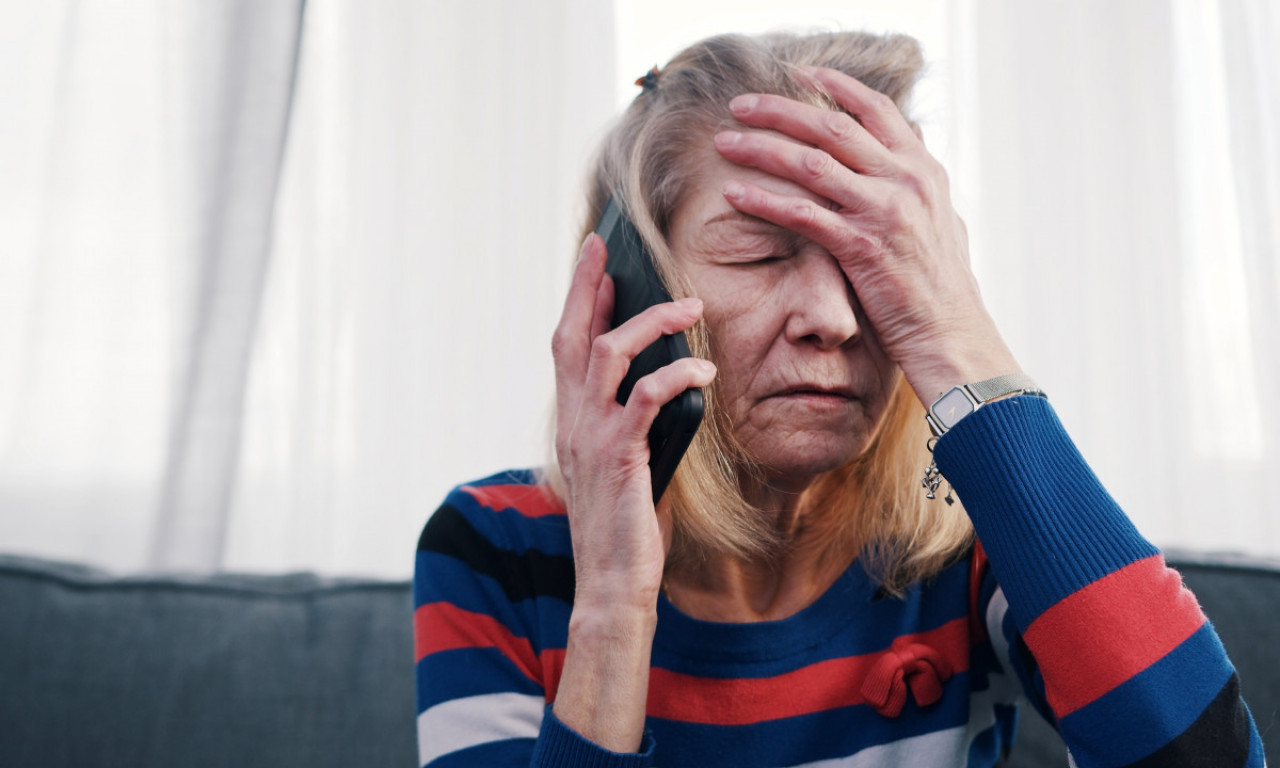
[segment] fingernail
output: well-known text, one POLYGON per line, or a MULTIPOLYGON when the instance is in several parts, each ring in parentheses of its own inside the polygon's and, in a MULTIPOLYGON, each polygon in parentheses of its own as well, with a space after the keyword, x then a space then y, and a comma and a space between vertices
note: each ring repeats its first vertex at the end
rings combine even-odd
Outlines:
POLYGON ((692 312, 701 310, 702 306, 702 300, 696 297, 686 297, 678 300, 676 303, 681 309, 692 312))
POLYGON ((759 101, 758 97, 754 95, 744 95, 733 98, 729 104, 732 114, 746 114, 755 108, 759 101))
POLYGON ((731 180, 724 183, 722 190, 723 195, 727 198, 733 200, 739 200, 745 195, 745 188, 740 182, 731 180))
POLYGON ((725 131, 715 134, 714 141, 717 146, 726 147, 731 146, 739 142, 742 137, 741 133, 734 131, 725 131))
POLYGON ((714 374, 718 368, 710 361, 705 359, 698 359, 699 367, 706 373, 714 374))

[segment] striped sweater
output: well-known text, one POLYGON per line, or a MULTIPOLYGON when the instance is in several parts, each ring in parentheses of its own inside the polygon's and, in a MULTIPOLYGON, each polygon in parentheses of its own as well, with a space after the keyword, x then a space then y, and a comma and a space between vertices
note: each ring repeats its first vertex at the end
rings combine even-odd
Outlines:
POLYGON ((1060 730, 1077 766, 1264 766, 1261 741, 1238 691, 1238 681, 1212 627, 1157 550, 1142 538, 1097 481, 1043 398, 1012 398, 981 408, 941 439, 934 450, 939 465, 965 503, 982 543, 970 555, 900 598, 883 597, 857 562, 813 605, 785 621, 721 625, 692 619, 660 597, 652 658, 645 741, 638 754, 612 754, 579 737, 551 714, 566 645, 574 576, 568 524, 562 504, 528 471, 507 472, 456 488, 429 521, 418 544, 414 584, 419 762, 439 768, 450 766, 993 766, 1014 738, 1018 702, 1028 702, 1060 730))

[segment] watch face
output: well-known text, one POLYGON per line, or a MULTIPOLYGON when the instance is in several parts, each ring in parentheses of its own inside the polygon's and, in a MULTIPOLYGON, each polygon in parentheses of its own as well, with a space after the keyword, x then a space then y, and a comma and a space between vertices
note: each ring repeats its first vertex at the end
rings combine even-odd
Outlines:
POLYGON ((945 429, 949 430, 960 420, 974 411, 975 407, 973 401, 957 386, 933 404, 932 409, 936 418, 945 429))

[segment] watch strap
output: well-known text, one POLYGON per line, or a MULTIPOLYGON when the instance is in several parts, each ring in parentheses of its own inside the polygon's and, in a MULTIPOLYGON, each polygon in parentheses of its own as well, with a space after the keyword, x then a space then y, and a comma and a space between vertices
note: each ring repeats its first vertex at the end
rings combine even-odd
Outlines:
POLYGON ((989 402, 1009 396, 1022 395, 1046 396, 1031 377, 1023 372, 1001 376, 955 387, 936 399, 926 413, 926 419, 935 437, 939 437, 947 432, 961 420, 989 402), (972 408, 952 420, 940 417, 938 407, 954 395, 961 395, 972 403, 972 408))
POLYGON ((1016 373, 996 377, 967 385, 967 389, 975 396, 979 403, 984 403, 1000 397, 1016 394, 1028 394, 1037 393, 1043 396, 1042 392, 1032 378, 1024 373, 1016 373))

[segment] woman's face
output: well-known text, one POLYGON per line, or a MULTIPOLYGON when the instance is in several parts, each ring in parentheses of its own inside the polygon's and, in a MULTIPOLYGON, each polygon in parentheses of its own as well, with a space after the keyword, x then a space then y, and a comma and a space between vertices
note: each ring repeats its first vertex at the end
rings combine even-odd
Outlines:
POLYGON ((793 183, 755 169, 735 166, 717 156, 704 160, 704 167, 672 220, 670 247, 705 306, 704 316, 711 335, 720 403, 730 418, 737 439, 765 469, 773 482, 802 487, 819 474, 840 466, 864 450, 884 414, 897 370, 884 354, 836 260, 821 247, 773 224, 741 214, 729 205, 720 191, 728 179, 746 180, 778 193, 803 196, 827 205, 819 196, 793 183))

